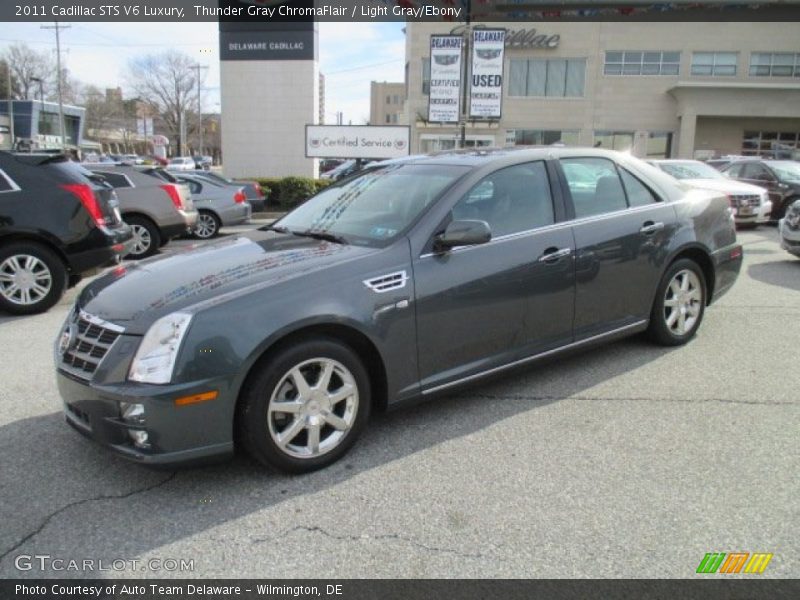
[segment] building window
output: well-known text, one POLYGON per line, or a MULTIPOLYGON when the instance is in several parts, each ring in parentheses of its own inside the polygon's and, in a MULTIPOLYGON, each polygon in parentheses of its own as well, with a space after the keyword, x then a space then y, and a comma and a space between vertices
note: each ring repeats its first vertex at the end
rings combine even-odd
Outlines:
POLYGON ((669 158, 671 154, 672 139, 673 135, 672 132, 649 132, 647 141, 646 156, 649 159, 654 159, 669 158))
POLYGON ((512 59, 510 63, 510 73, 509 96, 564 97, 583 97, 585 79, 586 59, 512 59))
POLYGON ((754 53, 751 54, 749 76, 800 77, 800 53, 754 53))
POLYGON ((430 86, 430 58, 422 58, 422 92, 425 96, 429 94, 430 86))
POLYGON ((579 134, 578 130, 547 130, 517 129, 515 132, 515 145, 549 145, 560 142, 569 145, 577 145, 579 134))
POLYGON ((696 52, 692 54, 691 74, 698 76, 736 76, 738 56, 736 52, 696 52))
POLYGON ((620 151, 631 151, 634 139, 634 132, 628 131, 619 131, 597 130, 594 133, 594 147, 620 151))
POLYGON ((40 111, 39 116, 37 133, 43 135, 60 135, 59 119, 59 115, 55 113, 40 111))
POLYGON ((680 64, 680 52, 664 51, 606 51, 605 56, 604 74, 609 75, 678 75, 680 64))
POLYGON ((391 96, 386 96, 386 104, 391 104, 391 96))
POLYGON ((388 114, 386 114, 385 117, 385 123, 387 123, 387 124, 391 122, 391 116, 388 114))
POLYGON ((742 150, 742 155, 751 156, 761 156, 779 159, 791 159, 800 148, 800 132, 785 132, 745 131, 743 135, 742 150))

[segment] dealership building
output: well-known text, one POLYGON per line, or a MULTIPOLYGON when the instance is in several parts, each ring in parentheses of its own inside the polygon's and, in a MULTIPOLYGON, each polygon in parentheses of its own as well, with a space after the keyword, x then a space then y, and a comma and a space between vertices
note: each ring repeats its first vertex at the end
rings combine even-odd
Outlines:
MULTIPOLYGON (((474 24, 507 29, 504 56, 501 115, 499 119, 467 121, 466 144, 472 146, 567 143, 629 151, 639 157, 708 157, 727 154, 762 155, 770 152, 800 150, 800 40, 797 23, 722 22, 718 23, 521 22, 474 24)), ((438 151, 459 146, 459 125, 428 122, 428 92, 430 88, 430 35, 453 32, 453 23, 408 23, 406 30, 406 119, 411 128, 410 153, 438 151)))

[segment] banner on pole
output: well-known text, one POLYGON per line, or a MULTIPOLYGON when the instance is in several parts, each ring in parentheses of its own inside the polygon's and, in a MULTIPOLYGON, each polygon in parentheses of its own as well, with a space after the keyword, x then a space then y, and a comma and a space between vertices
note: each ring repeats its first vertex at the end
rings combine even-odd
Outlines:
POLYGON ((472 35, 472 55, 469 106, 469 118, 490 119, 500 119, 502 110, 502 93, 504 62, 505 29, 475 29, 472 35))

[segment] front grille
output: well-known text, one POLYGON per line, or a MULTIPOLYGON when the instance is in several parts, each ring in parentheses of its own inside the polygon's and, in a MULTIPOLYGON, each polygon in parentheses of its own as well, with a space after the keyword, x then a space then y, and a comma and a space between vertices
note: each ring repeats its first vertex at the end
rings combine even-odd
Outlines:
POLYGON ((757 194, 744 194, 742 195, 733 195, 732 197, 736 204, 739 208, 746 207, 750 207, 754 208, 760 206, 760 196, 757 194))
POLYGON ((89 379, 96 370, 114 343, 124 330, 124 329, 81 311, 76 318, 74 316, 69 322, 67 331, 71 330, 70 341, 68 346, 61 356, 60 367, 65 370, 84 379, 89 379))

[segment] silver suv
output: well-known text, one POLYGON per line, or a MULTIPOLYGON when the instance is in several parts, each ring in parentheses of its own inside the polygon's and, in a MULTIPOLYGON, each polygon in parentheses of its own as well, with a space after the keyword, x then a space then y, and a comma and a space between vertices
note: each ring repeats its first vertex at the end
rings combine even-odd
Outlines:
POLYGON ((163 170, 151 167, 143 168, 121 165, 103 165, 86 166, 94 173, 101 176, 116 190, 123 220, 130 225, 134 233, 134 243, 133 248, 126 258, 140 259, 154 254, 171 239, 187 234, 195 228, 198 217, 189 189, 163 170))

